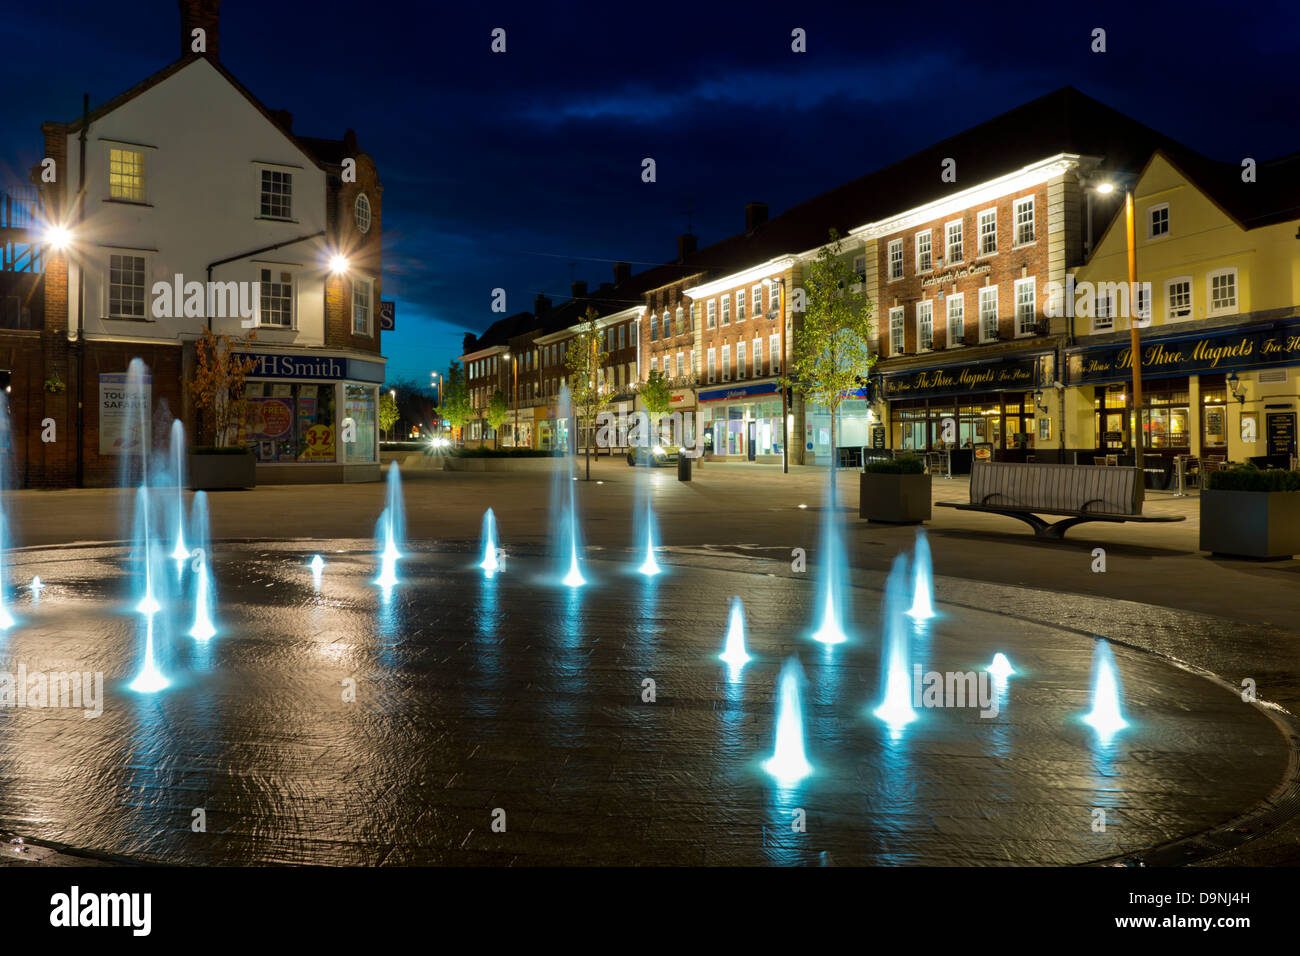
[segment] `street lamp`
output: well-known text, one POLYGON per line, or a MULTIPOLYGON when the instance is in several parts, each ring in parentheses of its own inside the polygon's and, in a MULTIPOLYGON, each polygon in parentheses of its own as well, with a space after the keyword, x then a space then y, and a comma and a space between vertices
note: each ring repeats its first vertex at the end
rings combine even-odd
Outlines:
POLYGON ((514 416, 514 422, 512 436, 513 447, 518 447, 518 433, 519 429, 518 408, 518 359, 507 352, 504 356, 505 361, 509 362, 512 372, 512 401, 514 416))
MULTIPOLYGON (((780 323, 780 368, 783 376, 786 372, 785 286, 784 276, 774 279, 769 277, 763 280, 763 284, 770 292, 774 284, 779 287, 779 313, 777 317, 780 323)), ((793 430, 788 409, 786 387, 778 380, 781 399, 782 455, 783 473, 788 474, 789 456, 788 452, 790 436, 793 430)))
POLYGON ((329 268, 331 272, 336 275, 341 275, 347 272, 349 268, 349 262, 347 257, 341 254, 334 254, 329 261, 329 268))
POLYGON ((45 229, 43 238, 45 243, 55 251, 62 252, 71 244, 72 238, 70 230, 65 226, 54 224, 45 229))

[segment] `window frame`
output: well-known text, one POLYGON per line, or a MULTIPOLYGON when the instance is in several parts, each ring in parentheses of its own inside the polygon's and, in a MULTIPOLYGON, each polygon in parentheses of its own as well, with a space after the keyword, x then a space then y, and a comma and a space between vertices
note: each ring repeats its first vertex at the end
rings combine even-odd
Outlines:
POLYGON ((979 341, 981 344, 998 341, 1000 337, 1000 293, 998 284, 979 287, 977 294, 978 322, 979 341), (984 305, 986 298, 991 298, 993 304, 992 319, 992 335, 987 334, 984 305), (991 292, 991 297, 985 294, 991 292))
POLYGON ((953 293, 945 297, 945 331, 946 343, 948 347, 960 346, 964 345, 965 327, 964 293, 953 293), (960 306, 961 320, 961 335, 954 340, 952 333, 953 328, 952 319, 952 307, 954 303, 960 306))
MULTIPOLYGON (((298 318, 299 268, 281 263, 254 261, 256 280, 259 284, 259 295, 258 308, 259 316, 258 325, 259 329, 286 331, 296 331, 298 318), (287 325, 267 322, 266 311, 262 306, 261 297, 263 280, 261 274, 264 270, 273 274, 287 272, 290 276, 288 300, 289 304, 289 321, 287 325)), ((275 285, 283 285, 278 281, 272 280, 275 285)), ((350 314, 350 323, 355 319, 350 314)), ((349 299, 350 308, 352 300, 350 294, 349 299)), ((373 301, 372 303, 372 321, 373 319, 373 301)))
POLYGON ((151 301, 153 254, 147 251, 124 248, 107 248, 108 258, 102 271, 102 311, 104 319, 133 322, 153 321, 151 301), (142 314, 138 316, 133 315, 115 314, 111 311, 112 291, 112 260, 114 256, 138 259, 143 262, 142 277, 142 314))
POLYGON ((933 335, 933 299, 924 299, 916 302, 914 311, 917 337, 917 353, 932 351, 934 342, 933 335), (929 344, 923 344, 922 331, 922 321, 927 312, 929 317, 929 344))
POLYGON ((1207 295, 1207 317, 1237 314, 1240 310, 1240 288, 1239 271, 1237 267, 1233 266, 1211 270, 1206 273, 1207 295), (1232 276, 1232 286, 1233 296, 1232 303, 1227 306, 1216 307, 1214 303, 1214 281, 1217 276, 1232 276))
MULTIPOLYGON (((373 277, 362 275, 356 275, 351 278, 351 335, 374 339, 375 298, 374 300, 375 281, 373 277), (368 314, 365 331, 358 331, 356 310, 358 289, 363 287, 367 289, 368 303, 368 314)), ((531 371, 531 352, 529 355, 531 371)))
POLYGON ((1036 277, 1017 278, 1013 284, 1014 329, 1016 338, 1032 337, 1037 334, 1037 314, 1038 306, 1036 290, 1036 277), (1022 288, 1028 288, 1031 324, 1028 330, 1022 329, 1022 309, 1021 292, 1022 288))
POLYGON ((1164 283, 1164 293, 1166 305, 1166 322, 1186 321, 1195 317, 1194 298, 1194 278, 1190 275, 1167 278, 1164 283), (1170 289, 1174 284, 1186 284, 1187 294, 1187 314, 1174 316, 1170 289))
POLYGON ((1037 238, 1036 217, 1036 203, 1034 195, 1014 200, 1012 204, 1013 223, 1013 249, 1030 246, 1036 243, 1037 238), (1026 204, 1029 208, 1028 228, 1031 234, 1028 238, 1022 239, 1021 234, 1022 227, 1021 216, 1021 210, 1026 204))
POLYGON ((149 205, 149 173, 150 163, 147 158, 147 153, 153 150, 143 146, 122 142, 106 141, 104 145, 105 201, 124 204, 149 205), (139 157, 139 196, 114 195, 113 174, 113 151, 132 154, 139 157))
POLYGON ((1146 240, 1153 241, 1168 238, 1171 234, 1171 227, 1172 223, 1170 211, 1170 204, 1166 202, 1152 204, 1146 208, 1146 240), (1158 234, 1153 231, 1155 213, 1164 211, 1164 231, 1158 234))
POLYGON ((933 246, 932 229, 917 231, 914 237, 914 265, 916 274, 927 274, 933 272, 933 246), (925 249, 926 265, 922 265, 922 239, 926 241, 927 248, 925 249))
POLYGON ((946 222, 944 226, 945 246, 945 266, 950 266, 964 261, 964 218, 946 222), (956 258, 952 258, 952 250, 951 231, 953 226, 957 227, 958 236, 956 244, 961 254, 956 258))
POLYGON ((905 276, 903 240, 899 238, 889 240, 887 247, 888 282, 901 281, 905 276), (895 274, 895 263, 897 263, 897 274, 895 274))
POLYGON ((905 306, 895 306, 889 308, 890 338, 890 356, 898 356, 905 354, 905 306))
POLYGON ((977 252, 975 259, 989 258, 998 254, 998 239, 997 206, 979 211, 976 215, 977 231, 977 252), (989 252, 983 251, 983 238, 984 234, 983 223, 986 217, 991 217, 993 225, 992 234, 993 249, 989 252))
POLYGON ((273 164, 257 164, 257 193, 255 218, 271 221, 282 222, 297 222, 294 214, 295 184, 295 175, 298 168, 281 166, 273 164), (267 174, 288 177, 288 191, 279 195, 288 195, 288 208, 287 215, 279 215, 263 212, 263 198, 265 194, 266 178, 267 174))

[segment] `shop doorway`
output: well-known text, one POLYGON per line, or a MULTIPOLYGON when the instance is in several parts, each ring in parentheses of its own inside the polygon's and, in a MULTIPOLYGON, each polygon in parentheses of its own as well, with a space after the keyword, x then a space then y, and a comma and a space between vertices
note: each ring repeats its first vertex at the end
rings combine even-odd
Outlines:
POLYGON ((757 422, 751 420, 747 423, 748 425, 746 446, 747 454, 747 459, 751 462, 755 460, 757 443, 756 444, 757 422))

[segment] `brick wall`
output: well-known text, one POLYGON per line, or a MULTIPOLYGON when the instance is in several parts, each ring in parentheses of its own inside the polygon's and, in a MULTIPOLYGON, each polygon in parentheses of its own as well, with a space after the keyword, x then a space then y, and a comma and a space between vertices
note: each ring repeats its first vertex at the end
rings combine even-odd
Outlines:
MULTIPOLYGON (((373 279, 372 316, 372 335, 357 335, 353 333, 352 312, 353 278, 329 276, 326 283, 325 323, 325 343, 327 347, 354 349, 378 354, 381 350, 381 333, 379 329, 379 302, 382 292, 382 190, 375 165, 369 156, 359 150, 352 150, 356 163, 356 183, 345 183, 333 172, 327 178, 327 234, 336 238, 338 246, 349 261, 350 274, 361 274, 373 279), (369 230, 363 234, 357 227, 355 213, 357 197, 364 192, 370 207, 371 221, 369 230)), ((347 142, 354 147, 355 139, 349 135, 347 142)))

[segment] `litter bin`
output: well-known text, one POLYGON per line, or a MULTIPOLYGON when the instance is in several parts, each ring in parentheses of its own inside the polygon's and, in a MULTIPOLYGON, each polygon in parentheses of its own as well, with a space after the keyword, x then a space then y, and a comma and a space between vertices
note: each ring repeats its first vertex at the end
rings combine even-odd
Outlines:
POLYGON ((679 452, 678 469, 678 481, 687 482, 691 480, 692 459, 685 454, 679 452))

